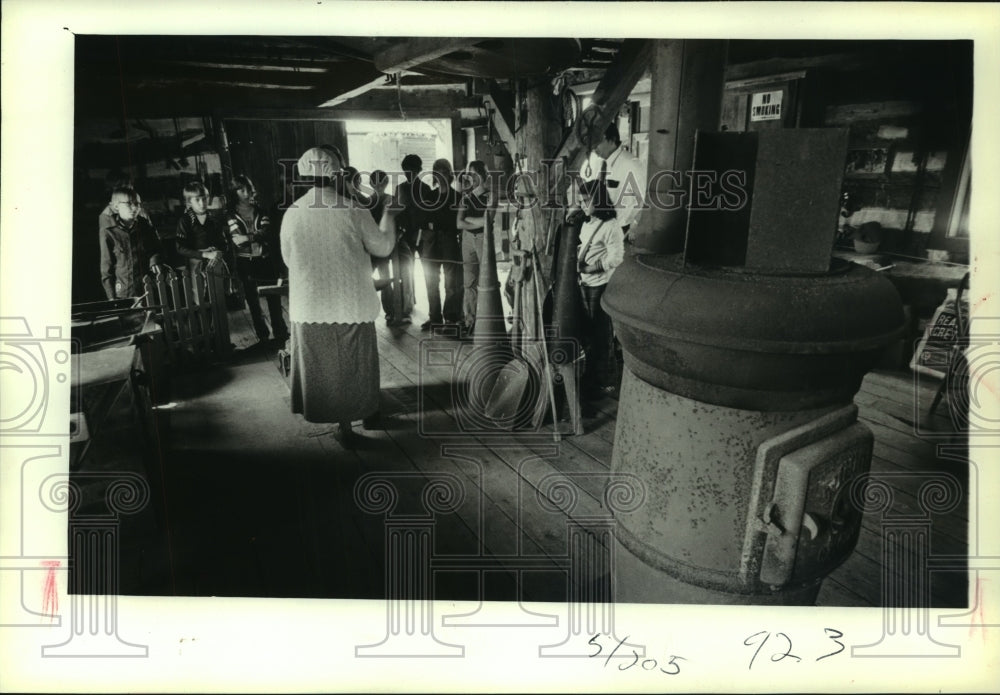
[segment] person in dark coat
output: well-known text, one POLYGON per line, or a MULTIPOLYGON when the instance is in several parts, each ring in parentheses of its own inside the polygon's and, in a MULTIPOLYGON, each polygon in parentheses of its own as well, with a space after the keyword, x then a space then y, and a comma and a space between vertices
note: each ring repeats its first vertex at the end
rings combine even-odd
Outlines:
POLYGON ((146 217, 139 215, 140 204, 138 196, 130 186, 120 186, 113 189, 108 209, 110 214, 108 219, 102 218, 99 234, 101 280, 108 300, 141 296, 144 292, 143 276, 151 270, 156 270, 163 259, 163 249, 156 232, 146 217))
POLYGON ((426 208, 426 220, 422 229, 419 250, 427 289, 429 319, 422 326, 423 331, 446 322, 456 324, 462 321, 462 303, 463 291, 461 261, 461 245, 456 220, 458 205, 458 193, 451 185, 454 178, 451 163, 442 157, 434 162, 432 171, 435 187, 429 189, 425 187, 416 189, 432 195, 429 201, 417 201, 421 208, 426 208), (440 288, 442 274, 444 281, 444 300, 442 305, 440 288))
POLYGON ((392 257, 394 275, 402 281, 399 288, 401 295, 396 298, 396 309, 393 313, 394 323, 408 323, 415 300, 414 271, 414 254, 419 245, 421 231, 426 219, 426 201, 432 200, 429 188, 418 178, 423 164, 421 158, 413 153, 403 158, 401 165, 406 180, 398 185, 394 192, 394 196, 404 207, 397 219, 397 231, 398 239, 392 257))

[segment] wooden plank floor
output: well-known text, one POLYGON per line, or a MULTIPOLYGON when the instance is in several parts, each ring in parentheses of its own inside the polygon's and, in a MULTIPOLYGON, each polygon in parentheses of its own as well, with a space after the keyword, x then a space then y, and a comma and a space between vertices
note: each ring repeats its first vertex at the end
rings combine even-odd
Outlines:
MULTIPOLYGON (((176 380, 172 407, 158 409, 165 476, 163 495, 168 519, 158 526, 141 517, 123 525, 122 593, 197 595, 378 598, 386 595, 386 537, 392 525, 422 523, 428 512, 427 483, 441 480, 458 486, 452 510, 434 513, 432 540, 435 560, 443 569, 433 573, 436 598, 553 601, 592 596, 605 589, 600 581, 575 586, 567 580, 569 533, 607 515, 602 498, 613 444, 617 402, 607 398, 585 417, 586 434, 553 443, 550 433, 493 435, 458 419, 452 373, 470 345, 420 332, 418 312, 412 325, 392 329, 377 321, 385 430, 365 431, 362 446, 346 451, 334 435, 335 426, 310 424, 290 413, 287 388, 274 363, 274 346, 255 347, 245 311, 230 315, 237 355, 232 364, 176 380), (371 481, 374 474, 391 484, 397 498, 390 514, 365 513, 359 506, 359 482, 371 481), (569 513, 546 502, 551 483, 566 477, 577 483, 575 505, 569 513)), ((826 580, 817 602, 829 606, 874 606, 883 604, 883 561, 896 547, 883 541, 883 529, 895 514, 922 515, 921 486, 929 475, 952 474, 964 495, 951 513, 929 515, 930 554, 964 557, 968 548, 967 465, 939 455, 939 444, 960 442, 942 404, 937 417, 924 417, 937 383, 916 382, 911 374, 876 371, 867 377, 857 398, 861 419, 876 434, 872 473, 885 478, 895 494, 889 517, 867 512, 856 552, 826 580)), ((930 601, 936 606, 966 606, 966 573, 959 569, 931 575, 930 601)), ((377 501, 379 489, 371 488, 371 501, 377 501)))

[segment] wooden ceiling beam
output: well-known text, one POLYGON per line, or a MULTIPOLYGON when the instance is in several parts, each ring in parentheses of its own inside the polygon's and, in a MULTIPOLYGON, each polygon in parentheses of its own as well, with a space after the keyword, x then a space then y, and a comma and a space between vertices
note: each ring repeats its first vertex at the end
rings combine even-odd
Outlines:
POLYGON ((322 101, 317 105, 321 108, 332 108, 363 95, 376 88, 385 82, 385 76, 380 74, 379 76, 368 82, 355 88, 342 93, 330 99, 317 101, 322 101))
MULTIPOLYGON (((596 108, 596 115, 590 125, 591 131, 602 132, 612 120, 635 86, 648 68, 652 54, 652 42, 648 40, 636 40, 630 39, 623 42, 620 52, 615 62, 608 67, 591 96, 592 103, 596 108)), ((588 144, 582 141, 577 128, 573 127, 556 154, 556 159, 565 160, 570 170, 577 169, 588 152, 588 144)))
POLYGON ((374 56, 375 68, 384 73, 394 73, 404 70, 410 69, 463 48, 472 46, 483 39, 461 38, 422 37, 404 40, 382 51, 374 56))
POLYGON ((283 81, 246 78, 240 79, 232 77, 226 78, 204 77, 193 76, 185 79, 158 78, 143 79, 130 84, 138 89, 168 89, 179 90, 198 85, 210 88, 218 87, 223 88, 242 88, 254 90, 281 90, 309 92, 315 89, 313 84, 293 84, 283 81))
POLYGON ((352 86, 357 82, 344 80, 345 74, 336 71, 331 73, 299 72, 285 72, 261 70, 227 69, 185 69, 181 66, 173 67, 165 65, 147 66, 131 66, 122 75, 121 80, 126 86, 133 85, 140 87, 181 87, 188 84, 228 85, 253 87, 257 84, 283 88, 313 90, 335 81, 346 82, 345 87, 352 86))
POLYGON ((223 61, 211 62, 207 60, 171 60, 167 58, 156 58, 150 62, 155 65, 204 69, 209 71, 222 70, 254 70, 270 72, 284 72, 300 74, 317 73, 324 73, 342 67, 342 61, 332 61, 321 63, 312 60, 308 61, 280 60, 270 59, 264 62, 243 61, 245 62, 223 61))
POLYGON ((127 85, 124 91, 111 85, 89 83, 78 83, 74 108, 76 118, 121 118, 123 111, 128 117, 155 118, 186 117, 207 115, 220 108, 235 111, 265 108, 280 109, 310 109, 316 105, 309 90, 249 89, 240 87, 226 86, 189 85, 186 89, 180 87, 139 89, 127 85))
POLYGON ((310 108, 289 108, 285 109, 265 108, 228 108, 217 111, 218 116, 230 120, 283 120, 306 121, 356 120, 378 120, 397 121, 427 119, 450 118, 454 113, 438 109, 417 107, 405 110, 406 118, 402 117, 398 109, 367 109, 337 107, 328 109, 310 108))
POLYGON ((477 98, 467 96, 464 91, 456 90, 443 91, 431 94, 422 91, 418 93, 403 91, 399 93, 395 90, 370 90, 337 106, 345 109, 369 111, 402 111, 408 118, 411 111, 429 111, 444 115, 437 117, 448 117, 448 112, 461 108, 475 108, 479 103, 477 98))
POLYGON ((879 60, 859 52, 849 54, 845 53, 791 58, 770 58, 744 63, 727 65, 725 69, 725 80, 730 81, 814 68, 825 68, 844 71, 865 69, 874 64, 884 63, 886 59, 879 60))
POLYGON ((272 37, 138 36, 77 37, 76 60, 78 66, 92 65, 96 68, 113 66, 116 72, 119 64, 126 68, 134 62, 146 63, 153 61, 229 64, 272 65, 282 67, 343 67, 345 62, 360 61, 371 63, 371 58, 357 50, 324 40, 311 40, 304 37, 275 42, 272 37))

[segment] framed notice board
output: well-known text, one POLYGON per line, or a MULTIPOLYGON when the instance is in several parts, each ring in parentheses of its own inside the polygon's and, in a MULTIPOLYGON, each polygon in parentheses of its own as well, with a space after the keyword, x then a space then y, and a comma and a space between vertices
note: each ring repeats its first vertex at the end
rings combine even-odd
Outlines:
POLYGON ((726 81, 720 123, 721 129, 736 132, 756 131, 777 128, 792 128, 809 125, 802 123, 802 100, 806 70, 787 73, 726 81))

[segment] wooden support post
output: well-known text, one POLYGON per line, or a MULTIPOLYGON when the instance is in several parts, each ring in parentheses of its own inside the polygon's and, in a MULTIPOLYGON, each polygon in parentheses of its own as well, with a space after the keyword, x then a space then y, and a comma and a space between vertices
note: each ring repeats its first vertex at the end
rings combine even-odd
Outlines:
POLYGON ((632 235, 636 249, 644 252, 669 254, 683 251, 688 214, 687 207, 666 204, 678 190, 687 190, 688 180, 684 175, 692 169, 694 152, 694 133, 698 130, 717 130, 720 119, 727 43, 723 40, 657 40, 653 54, 653 72, 650 116, 647 207, 632 235))
MULTIPOLYGON (((548 202, 555 172, 548 162, 549 155, 555 151, 561 137, 560 121, 554 107, 548 82, 542 81, 528 86, 524 91, 525 109, 520 109, 516 103, 514 112, 520 114, 524 121, 516 123, 514 186, 508 186, 508 191, 514 193, 520 202, 519 219, 519 236, 522 248, 536 260, 522 290, 523 296, 533 297, 537 294, 542 297, 548 292, 548 280, 551 275, 551 259, 546 256, 546 232, 545 223, 549 216, 543 206, 548 202)), ((541 354, 544 325, 539 311, 540 303, 527 302, 522 316, 525 333, 534 339, 525 346, 525 358, 533 364, 542 365, 547 357, 541 354)), ((544 411, 547 389, 542 389, 535 411, 544 411)), ((551 377, 549 371, 541 371, 543 379, 551 377)))
MULTIPOLYGON (((551 164, 550 154, 555 151, 561 138, 559 114, 555 111, 549 85, 545 82, 527 89, 525 97, 527 105, 525 122, 520 126, 523 159, 522 164, 525 187, 520 187, 529 203, 522 216, 522 239, 526 248, 531 248, 544 255, 546 245, 545 222, 548 217, 548 207, 553 201, 555 187, 556 173, 551 164)), ((544 274, 548 278, 550 265, 546 257, 543 262, 544 274)))

